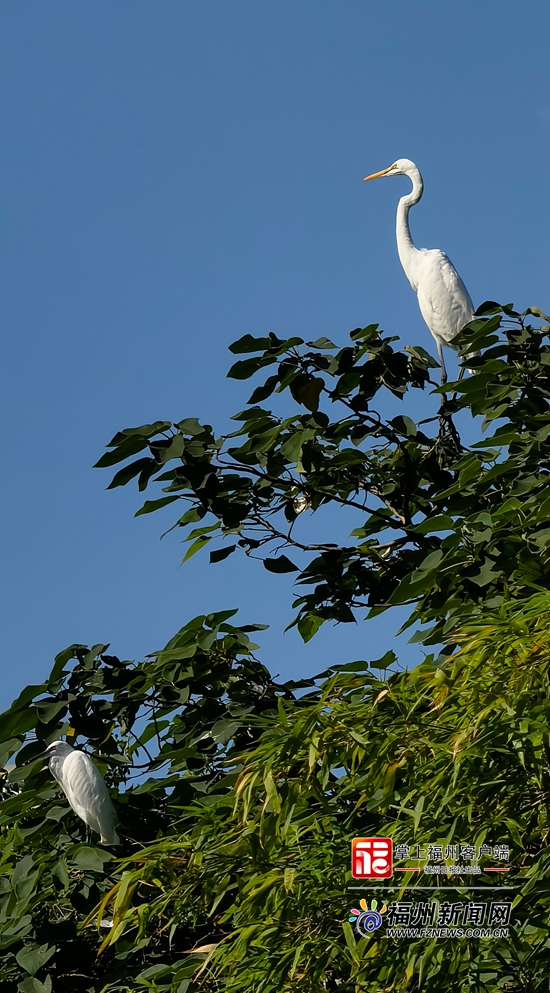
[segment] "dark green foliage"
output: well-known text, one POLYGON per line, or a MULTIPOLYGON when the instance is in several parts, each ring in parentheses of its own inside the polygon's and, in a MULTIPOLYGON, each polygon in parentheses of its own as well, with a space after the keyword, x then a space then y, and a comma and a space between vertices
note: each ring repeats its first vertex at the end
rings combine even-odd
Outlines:
POLYGON ((427 389, 436 363, 421 347, 397 352, 374 324, 351 333, 351 344, 339 350, 331 341, 243 337, 230 348, 238 358, 229 375, 243 381, 265 368, 269 375, 234 419, 238 429, 220 438, 194 417, 119 431, 98 466, 120 466, 110 487, 137 479, 139 491, 158 481, 163 495, 145 502, 138 515, 183 500, 175 527, 186 528, 187 559, 209 544, 213 564, 241 549, 274 573, 296 573, 298 629, 306 641, 328 620, 347 621, 397 605, 412 605, 411 620, 429 624, 412 639, 445 647, 409 673, 397 671, 393 650, 369 664, 357 661, 323 673, 315 680, 277 684, 257 659, 248 635, 262 626, 234 627, 231 611, 193 619, 160 651, 135 664, 108 654, 108 645, 72 646, 58 656, 47 682, 26 688, 1 719, 0 768, 15 755, 15 767, 0 781, 0 982, 7 993, 129 993, 135 991, 259 993, 350 993, 547 991, 550 956, 548 864, 550 733, 549 678, 550 354, 548 318, 534 307, 524 314, 488 303, 462 336, 462 356, 481 348, 481 357, 467 360, 475 374, 436 392, 432 418, 419 424, 393 408, 413 389, 427 389), (510 938, 501 940, 399 941, 377 934, 361 940, 349 923, 349 842, 355 834, 388 834, 400 841, 510 844, 516 885, 510 938), (87 745, 116 799, 122 844, 109 850, 92 843, 43 764, 43 744, 64 735, 87 745), (345 509, 354 526, 348 545, 303 540, 300 516, 328 505, 345 509), (280 415, 260 405, 274 394, 282 394, 280 415), (481 441, 470 413, 494 433, 481 441))
MULTIPOLYGON (((113 853, 81 842, 82 828, 32 754, 37 746, 28 745, 6 791, 19 784, 22 790, 2 802, 1 975, 6 989, 34 990, 22 976, 37 971, 37 981, 61 991, 259 991, 360 991, 399 990, 458 993, 493 993, 510 987, 533 993, 547 990, 550 962, 550 889, 548 883, 550 720, 550 594, 541 594, 484 614, 455 638, 462 646, 451 658, 427 659, 413 671, 381 673, 394 661, 391 654, 369 665, 361 660, 324 673, 295 700, 292 685, 277 688, 248 653, 245 634, 216 618, 197 618, 161 654, 137 666, 83 654, 41 690, 60 697, 74 676, 89 704, 109 696, 114 714, 111 737, 96 750, 111 785, 118 782, 123 845, 113 853), (505 843, 512 849, 513 907, 509 939, 395 940, 378 931, 368 939, 358 937, 346 920, 357 895, 350 890, 349 847, 352 836, 375 834, 413 843, 505 843), (128 711, 147 716, 137 743, 127 722, 128 711), (112 676, 132 671, 119 706, 112 676), (129 766, 144 777, 139 786, 130 787, 129 766)), ((465 886, 456 899, 480 898, 465 886)))
MULTIPOLYGON (((227 791, 226 757, 237 749, 248 748, 260 734, 255 725, 260 715, 280 697, 292 699, 292 686, 278 687, 252 653, 255 647, 247 636, 262 625, 236 628, 229 623, 233 610, 191 620, 160 652, 137 664, 106 654, 107 646, 74 646, 57 656, 50 678, 40 686, 29 687, 2 717, 3 761, 17 751, 16 767, 4 778, 0 808, 1 853, 0 874, 0 979, 5 983, 24 972, 48 972, 54 979, 54 993, 103 989, 103 979, 136 975, 166 947, 155 930, 128 964, 132 941, 123 940, 115 955, 109 951, 97 961, 97 930, 82 927, 83 920, 121 875, 116 857, 131 855, 158 838, 172 838, 185 831, 196 798, 227 791), (71 810, 40 757, 45 742, 62 736, 85 738, 108 784, 118 790, 117 805, 122 846, 110 851, 84 843, 84 827, 71 810)), ((186 945, 206 928, 183 927, 178 939, 186 945)))
MULTIPOLYGON (((144 457, 120 470, 111 485, 122 485, 139 472, 144 479, 160 482, 167 496, 146 503, 138 515, 179 500, 192 506, 174 526, 189 526, 187 558, 217 537, 228 533, 245 552, 262 558, 270 572, 298 571, 297 624, 306 641, 326 620, 353 621, 361 607, 377 612, 397 604, 414 605, 411 621, 430 622, 433 628, 426 641, 436 643, 478 604, 499 602, 547 586, 550 500, 547 490, 550 461, 550 348, 547 327, 536 308, 521 314, 487 303, 463 335, 463 352, 480 347, 483 355, 468 362, 475 374, 452 386, 455 396, 443 396, 430 424, 416 425, 409 415, 384 416, 372 406, 380 390, 402 399, 408 390, 427 387, 436 362, 420 347, 397 353, 375 324, 351 333, 351 345, 338 350, 326 339, 305 343, 300 338, 244 337, 230 349, 235 353, 260 353, 236 362, 228 375, 243 380, 269 366, 270 376, 251 396, 248 407, 234 416, 238 430, 220 438, 193 418, 172 426, 165 421, 119 433, 98 465, 114 464, 149 446, 149 465, 144 457), (304 506, 313 514, 327 503, 347 508, 357 519, 347 545, 301 541, 299 515, 304 506), (450 418, 467 409, 493 432, 465 449, 450 418), (298 409, 285 418, 258 404, 272 394, 288 392, 298 409), (265 555, 270 546, 293 548, 298 566, 285 556, 265 555)), ((230 554, 228 547, 211 552, 211 562, 230 554)))
MULTIPOLYGON (((550 965, 549 806, 550 714, 549 681, 550 595, 543 594, 484 616, 461 634, 462 650, 440 665, 429 658, 415 670, 377 678, 362 661, 326 673, 299 706, 284 702, 257 722, 264 732, 255 746, 228 762, 228 768, 241 768, 233 792, 212 796, 207 812, 197 810, 195 827, 176 843, 153 846, 125 866, 126 888, 156 880, 149 907, 167 925, 183 918, 211 920, 209 967, 191 988, 267 991, 425 991, 429 993, 491 993, 510 988, 532 993, 547 991, 550 965), (396 842, 510 846, 511 870, 502 883, 519 887, 511 896, 506 889, 488 899, 513 899, 509 939, 393 939, 381 931, 361 939, 346 920, 359 896, 348 888, 350 838, 357 836, 392 836, 396 842)), ((402 882, 434 884, 433 895, 395 892, 393 899, 488 900, 465 885, 450 897, 436 890, 434 877, 409 874, 402 882)), ((123 896, 116 924, 144 933, 139 907, 123 896)), ((172 990, 168 968, 157 988, 172 990)), ((490 886, 496 879, 473 877, 490 886)))

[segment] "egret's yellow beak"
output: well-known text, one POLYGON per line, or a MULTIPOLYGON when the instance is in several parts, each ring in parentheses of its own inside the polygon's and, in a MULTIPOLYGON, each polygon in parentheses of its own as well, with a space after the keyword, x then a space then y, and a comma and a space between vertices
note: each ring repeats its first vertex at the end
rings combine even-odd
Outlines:
POLYGON ((371 175, 365 177, 363 181, 371 180, 377 178, 387 175, 391 170, 394 167, 392 166, 381 171, 371 175))

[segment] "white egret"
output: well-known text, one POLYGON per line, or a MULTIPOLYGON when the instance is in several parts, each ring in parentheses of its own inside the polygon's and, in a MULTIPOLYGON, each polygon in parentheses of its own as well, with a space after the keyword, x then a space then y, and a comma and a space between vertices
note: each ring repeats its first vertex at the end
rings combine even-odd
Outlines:
POLYGON ((366 177, 365 181, 385 176, 406 175, 411 179, 413 186, 411 193, 399 199, 396 221, 396 233, 399 258, 405 273, 413 289, 417 294, 421 313, 436 343, 442 372, 441 383, 445 384, 447 377, 442 348, 443 344, 451 347, 456 336, 474 316, 473 304, 465 286, 449 258, 440 250, 416 249, 410 233, 408 217, 410 208, 420 201, 423 191, 423 179, 417 167, 410 159, 403 158, 397 160, 388 168, 366 177))
POLYGON ((61 787, 74 811, 86 824, 91 830, 100 835, 101 843, 107 845, 115 845, 120 842, 115 828, 117 816, 103 778, 95 765, 84 752, 74 749, 66 742, 58 740, 51 743, 47 748, 49 770, 61 787))

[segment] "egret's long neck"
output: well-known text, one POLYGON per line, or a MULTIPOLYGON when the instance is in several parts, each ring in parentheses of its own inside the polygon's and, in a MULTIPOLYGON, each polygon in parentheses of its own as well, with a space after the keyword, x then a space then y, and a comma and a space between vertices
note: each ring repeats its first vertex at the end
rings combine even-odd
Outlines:
POLYGON ((408 216, 410 208, 420 201, 423 191, 423 182, 419 170, 415 169, 407 172, 413 184, 413 188, 410 194, 401 198, 398 204, 396 220, 396 233, 399 258, 406 275, 413 289, 417 290, 417 282, 416 275, 419 250, 415 248, 410 232, 408 216))

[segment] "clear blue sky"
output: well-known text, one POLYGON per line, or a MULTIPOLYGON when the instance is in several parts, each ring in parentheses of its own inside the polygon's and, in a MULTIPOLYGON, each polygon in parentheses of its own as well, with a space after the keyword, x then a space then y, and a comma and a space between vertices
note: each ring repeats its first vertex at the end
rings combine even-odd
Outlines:
POLYGON ((101 0, 4 3, 0 11, 3 244, 3 335, 0 393, 3 411, 1 706, 27 683, 43 679, 55 653, 71 642, 108 641, 124 657, 139 657, 160 647, 191 615, 240 605, 242 620, 271 623, 262 657, 275 672, 306 674, 334 661, 377 656, 390 647, 392 622, 326 629, 305 648, 295 633, 281 634, 291 616, 289 582, 235 556, 213 568, 199 555, 181 569, 178 536, 158 537, 172 513, 133 520, 140 499, 133 489, 105 493, 108 475, 91 468, 116 429, 158 418, 198 416, 222 429, 248 396, 246 385, 227 380, 228 344, 244 333, 325 335, 341 341, 350 329, 376 320, 408 342, 432 345, 396 256, 393 221, 397 199, 409 187, 403 178, 363 185, 361 178, 403 156, 414 159, 424 174, 426 196, 411 216, 416 243, 448 251, 477 304, 488 298, 550 308, 549 180, 550 95, 547 56, 550 16, 548 4, 486 0, 374 3, 367 0, 229 0, 112 3, 101 0))

